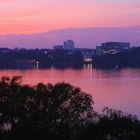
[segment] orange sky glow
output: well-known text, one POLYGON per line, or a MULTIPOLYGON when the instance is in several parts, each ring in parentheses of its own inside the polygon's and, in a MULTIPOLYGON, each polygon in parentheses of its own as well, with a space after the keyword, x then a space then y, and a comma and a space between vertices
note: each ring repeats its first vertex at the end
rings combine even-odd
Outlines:
POLYGON ((28 33, 43 32, 51 30, 67 28, 71 28, 94 27, 124 27, 135 26, 140 25, 140 2, 137 0, 125 0, 122 2, 119 0, 113 0, 115 1, 109 0, 79 0, 75 1, 73 0, 69 1, 63 0, 0 0, 0 34, 19 33, 28 33))

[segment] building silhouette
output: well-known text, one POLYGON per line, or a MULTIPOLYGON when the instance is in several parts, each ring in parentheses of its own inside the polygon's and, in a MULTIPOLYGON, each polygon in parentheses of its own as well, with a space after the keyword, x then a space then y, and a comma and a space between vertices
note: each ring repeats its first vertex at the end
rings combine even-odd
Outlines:
POLYGON ((52 47, 56 50, 59 50, 64 49, 64 46, 62 45, 56 45, 52 47))
POLYGON ((72 40, 66 40, 68 41, 64 41, 64 49, 69 50, 73 50, 75 47, 74 41, 72 40))
POLYGON ((126 50, 130 48, 130 43, 124 42, 105 42, 107 43, 102 43, 101 46, 97 46, 96 49, 98 55, 107 54, 116 54, 121 51, 126 50))

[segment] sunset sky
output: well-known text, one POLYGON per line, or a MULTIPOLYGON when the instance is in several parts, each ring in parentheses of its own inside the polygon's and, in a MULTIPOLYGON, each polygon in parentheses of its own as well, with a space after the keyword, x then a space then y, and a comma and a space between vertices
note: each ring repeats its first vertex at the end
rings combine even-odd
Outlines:
POLYGON ((29 33, 44 32, 52 30, 70 28, 76 28, 99 27, 125 27, 140 26, 140 0, 0 0, 0 34, 19 33, 29 33))

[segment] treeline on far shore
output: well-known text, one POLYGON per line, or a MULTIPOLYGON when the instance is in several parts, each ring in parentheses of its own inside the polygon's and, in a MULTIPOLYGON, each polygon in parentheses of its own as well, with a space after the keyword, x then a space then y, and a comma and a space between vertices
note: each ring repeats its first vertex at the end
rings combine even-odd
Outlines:
POLYGON ((56 50, 44 49, 45 50, 37 49, 31 50, 23 49, 11 51, 0 52, 0 68, 3 69, 19 69, 38 68, 48 68, 54 66, 52 67, 61 68, 70 68, 68 67, 75 68, 82 68, 84 63, 85 65, 84 58, 86 56, 82 55, 87 53, 86 52, 91 54, 90 59, 92 59, 92 62, 86 62, 88 63, 93 64, 93 68, 109 69, 120 68, 140 68, 140 47, 135 47, 137 48, 131 48, 127 50, 124 50, 118 53, 114 54, 109 54, 97 55, 95 52, 92 54, 92 49, 84 50, 77 49, 73 50, 68 50, 60 49, 56 50))
POLYGON ((88 140, 92 139, 97 140, 140 140, 140 122, 138 118, 130 114, 124 113, 121 111, 105 107, 101 114, 97 113, 94 109, 94 102, 91 96, 83 91, 79 88, 71 85, 67 83, 58 83, 54 85, 50 84, 46 84, 40 83, 34 86, 26 85, 21 84, 21 76, 15 76, 11 78, 7 77, 2 77, 0 81, 0 140, 8 140, 37 139, 35 140, 41 139, 52 140, 50 139, 63 140, 88 140))

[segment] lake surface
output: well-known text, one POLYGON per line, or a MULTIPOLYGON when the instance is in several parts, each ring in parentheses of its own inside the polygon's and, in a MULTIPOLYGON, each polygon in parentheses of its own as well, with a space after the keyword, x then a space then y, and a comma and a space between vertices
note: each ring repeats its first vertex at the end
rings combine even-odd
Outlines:
POLYGON ((3 76, 7 76, 11 77, 14 75, 19 75, 23 76, 23 83, 34 85, 40 82, 48 83, 65 82, 71 83, 72 85, 80 87, 83 91, 87 92, 93 96, 93 99, 95 103, 94 108, 97 111, 101 112, 102 109, 106 106, 117 109, 119 109, 125 112, 131 113, 138 116, 140 119, 140 69, 135 69, 113 70, 100 70, 92 69, 92 65, 85 65, 83 69, 78 70, 72 69, 68 69, 60 70, 52 68, 48 69, 44 69, 24 70, 0 70, 0 77, 3 76))

